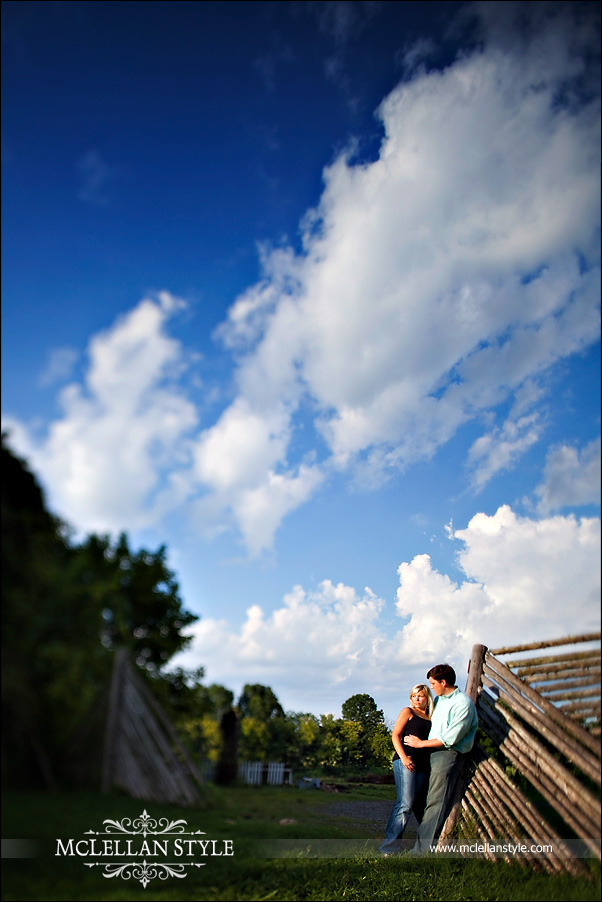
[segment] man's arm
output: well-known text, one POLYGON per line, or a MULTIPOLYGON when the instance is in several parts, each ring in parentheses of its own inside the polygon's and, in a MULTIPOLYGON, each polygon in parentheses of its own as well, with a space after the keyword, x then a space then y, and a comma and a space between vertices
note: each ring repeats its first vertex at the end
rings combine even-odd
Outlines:
POLYGON ((476 718, 476 710, 470 699, 463 694, 459 694, 456 699, 455 704, 449 709, 447 722, 441 722, 437 724, 438 739, 419 740, 415 737, 405 737, 404 742, 416 748, 430 748, 434 750, 446 748, 452 748, 466 736, 474 726, 476 718))
POLYGON ((475 707, 471 700, 466 696, 462 694, 458 699, 455 705, 450 712, 449 720, 445 727, 440 732, 441 738, 445 747, 449 748, 457 745, 461 740, 465 738, 474 726, 477 717, 475 707))
POLYGON ((433 739, 421 740, 416 736, 411 734, 404 737, 404 743, 413 747, 421 749, 426 748, 437 749, 446 748, 445 744, 440 739, 433 739))

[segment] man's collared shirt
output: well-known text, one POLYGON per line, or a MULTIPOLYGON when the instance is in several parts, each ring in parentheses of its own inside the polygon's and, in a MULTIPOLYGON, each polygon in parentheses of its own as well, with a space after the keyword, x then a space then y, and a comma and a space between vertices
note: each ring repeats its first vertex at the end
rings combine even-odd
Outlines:
POLYGON ((440 696, 436 699, 429 736, 429 740, 435 738, 440 740, 446 748, 461 753, 466 753, 472 749, 478 725, 478 718, 475 704, 462 692, 456 688, 451 694, 440 696))

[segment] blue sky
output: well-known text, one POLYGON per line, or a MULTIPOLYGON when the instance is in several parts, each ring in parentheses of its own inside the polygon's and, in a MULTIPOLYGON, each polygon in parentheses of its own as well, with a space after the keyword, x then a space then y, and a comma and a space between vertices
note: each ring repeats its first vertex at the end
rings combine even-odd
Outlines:
POLYGON ((206 666, 206 679, 238 691, 246 681, 270 684, 286 710, 339 713, 342 702, 355 692, 369 692, 391 721, 427 668, 446 659, 463 675, 473 642, 495 645, 577 634, 600 626, 599 15, 596 4, 307 2, 3 3, 2 124, 3 425, 44 486, 51 508, 81 533, 127 531, 134 545, 167 546, 186 607, 201 616, 182 666, 206 666))

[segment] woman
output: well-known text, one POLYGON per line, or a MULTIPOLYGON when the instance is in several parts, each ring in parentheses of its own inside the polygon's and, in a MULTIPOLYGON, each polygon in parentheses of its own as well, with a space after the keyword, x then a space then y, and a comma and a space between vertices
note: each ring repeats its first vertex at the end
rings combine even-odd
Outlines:
POLYGON ((392 739, 395 750, 393 765, 397 797, 387 825, 385 838, 379 849, 385 855, 397 850, 397 841, 402 837, 412 808, 420 821, 428 788, 429 770, 429 750, 416 749, 403 743, 404 735, 414 735, 421 739, 428 739, 434 702, 430 688, 422 684, 418 684, 410 691, 410 707, 403 708, 398 717, 392 732, 392 739))

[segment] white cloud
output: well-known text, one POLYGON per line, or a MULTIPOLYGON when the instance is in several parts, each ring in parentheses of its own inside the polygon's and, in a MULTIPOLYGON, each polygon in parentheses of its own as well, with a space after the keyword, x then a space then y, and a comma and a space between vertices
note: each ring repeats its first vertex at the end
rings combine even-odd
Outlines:
POLYGON ((393 720, 412 684, 424 678, 428 667, 446 661, 455 666, 462 687, 472 644, 479 643, 492 647, 573 635, 599 629, 600 563, 600 520, 558 516, 542 520, 519 517, 506 505, 491 516, 476 513, 465 530, 456 530, 452 537, 463 545, 457 561, 466 578, 459 582, 433 568, 429 555, 420 555, 400 565, 396 609, 404 624, 389 631, 389 606, 366 588, 362 595, 353 588, 325 580, 311 593, 297 585, 269 616, 256 604, 248 610, 242 627, 234 627, 225 620, 203 619, 193 629, 194 640, 191 649, 180 656, 177 663, 183 666, 206 666, 207 680, 222 683, 239 691, 245 682, 259 682, 271 686, 287 709, 337 713, 343 701, 356 692, 368 692, 393 720))
POLYGON ((465 545, 458 555, 458 563, 467 578, 460 584, 432 569, 429 557, 424 554, 401 566, 397 605, 400 614, 412 618, 403 631, 402 657, 409 661, 423 661, 426 648, 432 657, 464 663, 474 642, 492 647, 561 637, 599 629, 600 567, 600 520, 557 517, 541 520, 519 517, 506 505, 491 516, 476 513, 465 530, 455 530, 454 537, 465 545))
POLYGON ((84 384, 71 383, 63 389, 60 396, 62 415, 51 424, 47 436, 39 441, 27 429, 13 430, 13 445, 27 456, 48 487, 51 506, 80 530, 111 531, 141 527, 153 522, 166 510, 181 503, 189 488, 179 472, 185 465, 182 442, 197 422, 196 410, 174 383, 184 362, 183 351, 179 343, 165 334, 166 321, 183 303, 163 292, 156 300, 145 299, 111 328, 93 337, 88 350, 89 365, 84 384))
POLYGON ((219 491, 238 486, 246 486, 255 484, 279 461, 284 457, 288 436, 288 417, 285 410, 277 410, 258 414, 244 398, 238 398, 226 411, 217 423, 202 434, 195 452, 197 474, 200 481, 219 491))
POLYGON ((539 440, 541 430, 540 417, 535 413, 514 420, 509 418, 501 428, 497 428, 477 439, 469 450, 468 465, 475 468, 472 477, 472 486, 479 491, 496 474, 513 468, 521 455, 539 440))
POLYGON ((498 39, 496 47, 464 56, 443 72, 421 73, 392 91, 380 108, 386 134, 378 161, 355 166, 344 153, 325 170, 325 188, 317 209, 306 217, 302 255, 285 248, 263 251, 264 279, 238 298, 220 332, 227 345, 248 351, 239 368, 239 397, 251 399, 257 412, 288 403, 292 436, 295 407, 304 396, 316 406, 316 425, 328 444, 332 465, 355 469, 364 481, 378 485, 387 472, 429 457, 466 421, 516 396, 514 415, 472 450, 476 487, 510 466, 539 438, 541 427, 529 414, 518 415, 530 391, 544 392, 546 372, 559 360, 586 347, 599 338, 599 271, 583 267, 575 252, 597 261, 599 122, 598 104, 561 107, 556 102, 558 88, 579 74, 581 62, 573 46, 582 36, 572 22, 543 17, 532 43, 512 45, 498 39), (551 57, 545 50, 564 41, 572 46, 551 57))
POLYGON ((552 511, 566 507, 600 503, 601 481, 601 445, 599 437, 583 448, 581 452, 575 447, 564 445, 551 449, 548 454, 544 471, 544 482, 535 489, 535 495, 540 499, 537 506, 540 514, 546 515, 552 511))
MULTIPOLYGON (((476 489, 513 463, 538 439, 541 427, 529 411, 529 395, 546 390, 546 376, 557 362, 599 340, 599 102, 587 102, 573 90, 591 41, 568 4, 532 13, 533 31, 523 28, 517 41, 508 40, 508 25, 486 5, 481 10, 485 39, 483 48, 461 56, 444 71, 419 71, 386 96, 379 110, 385 133, 378 160, 360 165, 352 162, 352 151, 339 155, 324 172, 325 188, 317 206, 302 219, 302 253, 288 247, 262 248, 263 278, 237 298, 217 333, 235 356, 234 398, 218 419, 196 435, 197 411, 174 379, 184 351, 166 332, 168 308, 146 300, 105 334, 92 339, 86 385, 69 385, 60 396, 64 414, 53 423, 35 464, 53 486, 63 514, 81 526, 118 523, 124 528, 157 520, 172 505, 204 491, 194 510, 197 525, 207 531, 236 528, 254 555, 270 547, 283 517, 308 499, 328 473, 337 467, 372 486, 432 455, 470 419, 491 416, 502 402, 515 406, 508 420, 481 438, 470 454, 476 489), (309 416, 318 435, 304 460, 293 458, 296 437, 309 416)), ((324 26, 346 47, 356 9, 347 3, 323 6, 324 26)), ((87 155, 90 195, 102 192, 104 165, 98 155, 87 155)))
POLYGON ((233 509, 247 548, 252 556, 257 556, 264 550, 271 547, 275 533, 286 514, 300 506, 311 496, 324 478, 318 468, 301 465, 296 474, 288 473, 280 474, 269 471, 264 482, 240 494, 233 504, 233 509))
POLYGON ((69 378, 76 363, 79 357, 79 353, 76 349, 67 347, 54 348, 49 354, 47 364, 39 379, 39 386, 46 387, 64 381, 69 378))
POLYGON ((194 666, 202 660, 208 680, 234 686, 238 692, 245 682, 258 682, 270 685, 282 695, 281 701, 291 710, 297 703, 305 710, 314 710, 320 713, 336 712, 342 702, 362 686, 373 686, 380 669, 378 650, 384 639, 377 622, 384 603, 367 588, 361 596, 351 587, 325 580, 311 593, 296 585, 283 599, 282 606, 267 616, 258 604, 250 608, 240 629, 235 629, 225 620, 202 619, 193 629, 194 645, 173 662, 181 666, 194 666))
POLYGON ((216 528, 225 511, 231 511, 249 553, 254 556, 271 547, 275 533, 285 515, 307 500, 323 479, 319 467, 302 464, 297 468, 285 470, 280 466, 285 459, 290 435, 290 412, 282 406, 272 410, 254 410, 245 398, 239 397, 225 412, 215 425, 202 434, 195 449, 195 470, 198 481, 212 490, 212 497, 203 499, 195 507, 197 518, 207 526, 213 519, 216 528))

